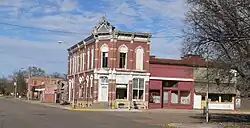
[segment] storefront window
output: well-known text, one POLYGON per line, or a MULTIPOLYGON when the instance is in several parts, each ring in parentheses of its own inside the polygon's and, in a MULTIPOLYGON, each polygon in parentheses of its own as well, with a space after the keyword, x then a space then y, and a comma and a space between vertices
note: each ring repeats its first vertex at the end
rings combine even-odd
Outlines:
POLYGON ((160 103, 160 90, 150 90, 149 92, 150 98, 149 99, 149 103, 160 103))
POLYGON ((127 85, 116 85, 116 99, 127 99, 127 85))
POLYGON ((172 91, 171 94, 171 103, 176 104, 178 103, 178 91, 172 91))
POLYGON ((208 96, 210 101, 211 100, 213 102, 219 102, 219 94, 209 94, 208 96))
POLYGON ((182 91, 180 92, 181 104, 190 104, 190 92, 188 91, 182 91))
POLYGON ((221 102, 232 102, 232 94, 222 94, 221 97, 221 102))
POLYGON ((133 81, 132 85, 133 89, 132 88, 133 92, 133 99, 138 99, 143 100, 144 88, 145 83, 144 85, 144 79, 142 78, 134 78, 133 81))
POLYGON ((164 90, 163 95, 163 103, 166 104, 168 103, 168 98, 169 100, 168 95, 168 90, 164 90))

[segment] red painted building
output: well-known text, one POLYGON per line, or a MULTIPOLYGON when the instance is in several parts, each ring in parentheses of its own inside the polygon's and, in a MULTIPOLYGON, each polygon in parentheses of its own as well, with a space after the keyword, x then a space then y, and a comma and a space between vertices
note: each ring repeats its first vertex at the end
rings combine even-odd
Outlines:
POLYGON ((193 73, 193 69, 192 65, 188 59, 184 58, 179 60, 169 59, 165 59, 157 58, 151 55, 150 60, 150 71, 151 77, 150 75, 149 97, 149 108, 175 108, 192 109, 193 107, 194 94, 193 73))

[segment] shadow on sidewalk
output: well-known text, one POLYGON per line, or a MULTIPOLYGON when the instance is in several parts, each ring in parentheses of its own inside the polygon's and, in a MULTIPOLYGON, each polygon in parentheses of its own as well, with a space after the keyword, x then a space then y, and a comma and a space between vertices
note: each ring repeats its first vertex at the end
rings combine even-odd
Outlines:
MULTIPOLYGON (((248 125, 246 126, 250 127, 250 114, 228 114, 216 113, 212 113, 210 117, 210 118, 209 122, 212 123, 228 123, 233 124, 244 125, 248 125)), ((204 115, 202 114, 196 114, 198 115, 190 116, 190 118, 191 118, 200 120, 204 122, 206 121, 206 119, 204 115)))

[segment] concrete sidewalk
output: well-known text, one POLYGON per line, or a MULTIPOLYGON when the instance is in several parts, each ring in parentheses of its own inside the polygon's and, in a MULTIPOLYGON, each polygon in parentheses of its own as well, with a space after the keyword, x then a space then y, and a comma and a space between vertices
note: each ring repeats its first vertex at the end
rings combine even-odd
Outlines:
POLYGON ((194 124, 180 123, 171 123, 166 126, 164 127, 168 127, 172 128, 170 127, 177 128, 224 128, 224 126, 209 124, 204 124, 206 123, 200 124, 194 124))
MULTIPOLYGON (((165 113, 203 113, 203 110, 199 110, 193 109, 189 110, 185 109, 150 109, 148 110, 144 110, 144 112, 148 112, 159 113, 167 112, 165 113)), ((250 111, 244 111, 228 110, 209 110, 210 113, 214 113, 229 114, 250 114, 250 111)))

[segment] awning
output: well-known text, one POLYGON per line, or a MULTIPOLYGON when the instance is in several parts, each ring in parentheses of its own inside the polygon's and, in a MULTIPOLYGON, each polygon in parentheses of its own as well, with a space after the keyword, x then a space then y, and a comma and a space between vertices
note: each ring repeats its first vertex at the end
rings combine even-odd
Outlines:
POLYGON ((45 88, 36 88, 35 91, 45 91, 45 88))

